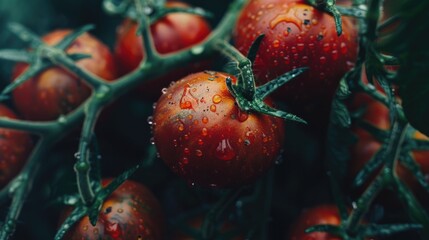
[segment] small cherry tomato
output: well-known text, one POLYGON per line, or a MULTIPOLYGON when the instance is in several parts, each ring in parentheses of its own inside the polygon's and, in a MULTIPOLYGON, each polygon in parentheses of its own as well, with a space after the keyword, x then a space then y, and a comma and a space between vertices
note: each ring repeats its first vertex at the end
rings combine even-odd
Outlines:
MULTIPOLYGON (((211 31, 209 24, 201 17, 187 13, 171 13, 160 19, 151 25, 151 31, 155 48, 161 54, 167 54, 190 47, 204 40, 211 31)), ((143 58, 143 51, 142 38, 136 34, 138 26, 136 22, 130 19, 126 19, 119 27, 117 33, 117 40, 115 48, 115 54, 120 70, 121 74, 126 74, 137 68, 143 58)), ((209 65, 207 61, 202 61, 183 66, 159 78, 151 80, 141 85, 139 89, 140 95, 145 98, 151 100, 156 100, 161 94, 161 89, 169 85, 170 82, 185 76, 192 72, 204 70, 209 65)), ((188 5, 183 3, 173 1, 166 3, 166 7, 188 7, 188 5)))
MULTIPOLYGON (((163 239, 163 215, 160 204, 150 190, 143 185, 133 181, 127 180, 114 191, 105 201, 101 208, 96 226, 92 226, 87 216, 82 219, 69 230, 64 238, 68 240, 95 239, 117 240, 140 239, 148 239, 159 240, 163 239)), ((101 184, 107 185, 111 180, 103 180, 101 184)), ((67 210, 65 215, 64 213, 63 220, 71 212, 67 210)))
POLYGON ((190 183, 205 186, 232 187, 250 183, 263 174, 271 167, 278 156, 283 143, 284 127, 284 120, 263 114, 243 111, 237 106, 235 99, 230 93, 225 82, 227 78, 231 78, 234 83, 236 78, 228 74, 209 71, 205 71, 190 75, 176 82, 169 87, 157 102, 153 117, 153 126, 154 140, 161 159, 176 173, 185 179, 190 183))
MULTIPOLYGON (((33 144, 31 138, 29 134, 21 131, 17 131, 3 128, 0 128, 0 189, 5 186, 8 182, 16 176, 25 163, 32 149, 33 144)), ((0 103, 0 117, 8 118, 13 119, 18 119, 14 112, 4 105, 0 103)))
MULTIPOLYGON (((83 81, 67 71, 59 67, 53 67, 44 71, 22 84, 13 91, 13 97, 14 103, 18 111, 27 119, 40 121, 53 120, 72 111, 82 103, 89 95, 91 90, 83 81)), ((89 34, 85 33, 77 38, 67 50, 66 53, 79 53, 92 55, 90 58, 77 61, 77 65, 94 74, 106 80, 112 80, 116 78, 116 69, 113 56, 107 46, 89 34)), ((44 36, 43 41, 49 45, 54 45, 60 41, 72 31, 68 30, 56 30, 44 36)), ((13 79, 15 79, 27 69, 29 65, 22 63, 18 63, 13 72, 13 79)))
POLYGON ((332 16, 301 1, 293 0, 252 0, 243 10, 236 25, 234 36, 235 46, 246 55, 251 45, 259 35, 264 34, 265 36, 261 43, 253 68, 256 78, 263 82, 269 81, 293 69, 307 66, 309 70, 276 91, 273 96, 274 99, 284 101, 293 108, 293 112, 311 122, 312 118, 319 118, 315 120, 320 122, 320 114, 327 116, 330 102, 340 80, 345 73, 353 67, 357 56, 357 31, 350 18, 342 17, 342 23, 343 33, 338 37, 334 20, 332 16), (325 114, 321 113, 321 106, 323 107, 325 114))

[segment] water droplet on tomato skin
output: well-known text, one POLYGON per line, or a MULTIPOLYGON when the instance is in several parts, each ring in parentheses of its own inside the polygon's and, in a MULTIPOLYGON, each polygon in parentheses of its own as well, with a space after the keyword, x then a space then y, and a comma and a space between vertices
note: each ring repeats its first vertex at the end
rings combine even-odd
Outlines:
POLYGON ((322 64, 325 64, 326 62, 326 57, 322 56, 319 58, 319 62, 322 64))
POLYGON ((201 133, 202 136, 207 136, 208 135, 208 131, 207 128, 202 128, 201 133))
POLYGON ((150 140, 150 144, 154 145, 155 143, 154 137, 151 137, 150 140))
POLYGON ((179 131, 183 131, 184 129, 184 125, 183 124, 179 124, 178 129, 179 131))
POLYGON ((198 157, 202 157, 203 156, 203 152, 201 150, 197 149, 195 152, 195 155, 198 157))
POLYGON ((332 58, 333 60, 337 60, 339 56, 339 55, 337 50, 333 50, 332 53, 332 58))
POLYGON ((116 239, 122 236, 122 230, 120 224, 117 222, 109 222, 108 220, 108 222, 104 224, 104 228, 106 233, 111 237, 114 239, 116 239))
POLYGON ((304 50, 305 46, 304 43, 298 43, 297 45, 297 49, 300 51, 304 50))
POLYGON ((219 159, 225 161, 229 161, 233 159, 236 155, 235 151, 234 150, 230 144, 229 139, 222 139, 218 144, 218 145, 215 151, 215 156, 219 159))
POLYGON ((216 105, 211 105, 210 108, 211 113, 212 112, 216 112, 216 105))
POLYGON ((217 104, 221 102, 222 101, 222 97, 221 96, 216 94, 217 95, 214 95, 212 99, 213 103, 217 104))
POLYGON ((168 90, 167 88, 162 88, 161 92, 163 93, 161 94, 166 94, 168 90))
POLYGON ((190 153, 190 152, 189 148, 184 148, 183 153, 187 155, 190 153))
POLYGON ((147 119, 147 123, 150 125, 154 124, 153 123, 153 116, 149 116, 147 119))
POLYGON ((276 39, 277 40, 274 40, 272 45, 273 45, 274 48, 276 48, 280 47, 280 41, 276 39))
POLYGON ((209 120, 208 119, 207 117, 203 117, 202 119, 202 123, 207 124, 209 120))
POLYGON ((346 54, 348 50, 347 47, 346 43, 342 42, 341 41, 340 48, 342 54, 346 54))

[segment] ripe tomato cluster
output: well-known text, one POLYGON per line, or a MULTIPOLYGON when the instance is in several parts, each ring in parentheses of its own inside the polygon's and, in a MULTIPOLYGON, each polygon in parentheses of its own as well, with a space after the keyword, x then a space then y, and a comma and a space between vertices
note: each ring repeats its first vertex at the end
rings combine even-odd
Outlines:
MULTIPOLYGON (((282 110, 287 109, 308 121, 310 126, 326 121, 332 99, 343 76, 354 67, 358 53, 358 35, 357 22, 350 17, 342 17, 342 34, 338 35, 333 16, 303 0, 249 0, 234 22, 231 44, 235 55, 252 57, 252 50, 257 45, 254 61, 248 66, 233 59, 239 73, 234 75, 221 67, 211 58, 180 66, 155 79, 142 82, 131 94, 144 101, 154 102, 152 115, 148 119, 153 137, 150 141, 155 145, 158 157, 165 165, 176 175, 168 176, 175 180, 182 179, 190 187, 212 191, 243 188, 248 190, 271 170, 278 159, 286 156, 294 150, 285 148, 296 136, 288 136, 290 128, 309 128, 291 124, 282 110), (283 86, 276 82, 288 73, 304 67, 309 69, 283 86), (266 96, 273 91, 272 98, 266 96), (266 92, 253 92, 262 89, 266 92)), ((164 239, 175 234, 167 233, 168 214, 160 206, 173 202, 167 193, 155 188, 156 195, 138 181, 127 180, 103 201, 96 225, 91 225, 88 215, 81 219, 66 233, 65 239, 164 239)), ((0 116, 15 119, 20 118, 33 121, 55 121, 81 107, 94 90, 82 79, 64 67, 56 66, 43 70, 14 89, 10 103, 0 106, 0 116)), ((108 46, 89 33, 82 34, 65 50, 66 54, 87 54, 91 57, 75 61, 77 66, 92 75, 98 76, 111 86, 120 79, 136 73, 145 59, 145 50, 136 15, 130 14, 118 26, 113 54, 108 46)), ((200 15, 178 11, 164 16, 151 23, 150 28, 154 51, 159 53, 161 60, 204 42, 212 32, 212 25, 200 15)), ((0 187, 6 186, 18 174, 32 150, 34 139, 27 133, 0 128, 0 187)), ((282 239, 295 240, 341 240, 339 236, 323 232, 305 233, 306 228, 320 224, 341 225, 341 219, 335 205, 319 205, 304 212, 287 230, 281 229, 282 239)), ((379 150, 384 143, 357 125, 352 129, 358 140, 351 148, 350 175, 355 176, 379 150)), ((356 109, 365 108, 361 120, 382 131, 390 129, 389 109, 381 103, 365 96, 357 100, 356 109)), ((53 47, 73 31, 59 28, 47 34, 41 40, 53 47)), ((426 151, 410 151, 409 153, 425 174, 429 173, 426 151)), ((411 188, 416 189, 417 182, 406 168, 399 163, 395 171, 411 188)), ((29 63, 18 63, 13 70, 12 79, 18 79, 29 67, 29 63)), ((201 233, 202 217, 185 223, 191 232, 201 233)), ((167 1, 163 9, 189 9, 190 5, 176 1, 167 1)), ((428 138, 415 130, 410 140, 428 142, 428 138)), ((64 211, 60 219, 61 224, 73 212, 71 208, 64 211)), ((225 233, 231 230, 230 225, 220 225, 219 232, 225 233)), ((174 239, 195 239, 182 232, 174 239)), ((244 239, 244 234, 234 234, 235 239, 244 239)), ((101 185, 106 186, 112 179, 104 179, 101 185)), ((161 180, 157 186, 170 186, 161 180)), ((350 7, 350 1, 338 1, 350 7)), ((255 211, 266 206, 259 203, 255 211)), ((312 205, 304 201, 297 206, 312 205)), ((311 180, 318 181, 318 176, 311 176, 311 180)), ((216 49, 225 54, 226 49, 216 49)), ((300 176, 301 170, 293 170, 300 176)), ((164 71, 163 66, 159 66, 159 71, 164 71)), ((288 209, 283 212, 297 212, 288 209)), ((298 180, 294 185, 300 187, 298 180)))

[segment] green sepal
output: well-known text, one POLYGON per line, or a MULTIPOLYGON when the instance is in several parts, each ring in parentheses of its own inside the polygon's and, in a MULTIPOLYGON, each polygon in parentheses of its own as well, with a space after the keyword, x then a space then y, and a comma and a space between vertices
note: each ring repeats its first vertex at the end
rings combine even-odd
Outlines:
POLYGON ((60 240, 64 237, 68 230, 70 230, 73 225, 82 218, 84 217, 87 211, 87 207, 83 206, 77 206, 72 212, 66 219, 62 224, 58 231, 57 232, 54 239, 56 240, 60 240))
POLYGON ((265 36, 265 34, 261 34, 254 40, 248 52, 247 57, 250 61, 253 64, 255 61, 260 45, 262 41, 265 36))
POLYGON ((301 68, 297 68, 290 71, 280 76, 275 79, 268 82, 263 85, 256 88, 255 94, 255 98, 264 99, 270 94, 291 80, 295 78, 310 68, 307 67, 303 67, 301 68))
POLYGON ((315 225, 305 229, 305 233, 320 232, 327 232, 334 235, 339 236, 341 236, 343 231, 342 230, 339 226, 325 224, 323 225, 315 225))
POLYGON ((351 93, 349 89, 349 87, 346 80, 348 76, 348 74, 346 74, 342 79, 339 84, 339 86, 335 94, 334 98, 332 102, 332 106, 330 115, 331 123, 340 127, 346 128, 350 126, 351 124, 351 118, 350 113, 347 107, 343 101, 349 97, 351 93))
POLYGON ((60 42, 55 45, 55 47, 62 50, 66 50, 77 38, 86 32, 87 32, 94 29, 96 27, 92 24, 88 24, 80 28, 65 36, 60 42))

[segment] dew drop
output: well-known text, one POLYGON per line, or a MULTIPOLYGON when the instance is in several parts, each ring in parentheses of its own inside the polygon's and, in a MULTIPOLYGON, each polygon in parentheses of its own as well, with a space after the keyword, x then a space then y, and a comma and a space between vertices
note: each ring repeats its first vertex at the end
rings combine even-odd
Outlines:
POLYGON ((162 88, 161 92, 163 93, 161 94, 166 94, 167 92, 167 88, 162 88))
POLYGON ((303 44, 305 43, 298 43, 297 45, 297 49, 300 51, 304 50, 305 45, 303 44))
POLYGON ((222 101, 222 97, 216 94, 217 95, 214 95, 212 99, 213 103, 217 104, 221 102, 222 101))
POLYGON ((189 159, 187 157, 183 157, 182 159, 182 163, 186 165, 189 164, 189 159))
POLYGON ((156 102, 152 104, 152 108, 155 109, 156 109, 157 103, 156 102))
POLYGON ((202 139, 198 139, 198 145, 203 145, 204 143, 204 142, 202 139))
POLYGON ((147 119, 147 123, 150 125, 154 124, 153 123, 153 116, 149 116, 147 119))
POLYGON ((154 137, 151 137, 150 140, 150 144, 154 145, 155 143, 154 137))
POLYGON ((200 150, 196 150, 195 153, 196 156, 199 157, 203 156, 203 152, 200 150))
POLYGON ((329 43, 325 43, 324 45, 323 43, 323 49, 326 53, 327 52, 330 50, 330 44, 329 43))
POLYGON ((207 128, 202 128, 201 135, 203 136, 207 136, 208 135, 208 131, 207 128))
POLYGON ((190 50, 192 54, 196 55, 200 55, 204 50, 204 47, 202 46, 198 46, 191 48, 191 50, 190 50))
POLYGON ((326 62, 326 57, 322 56, 319 58, 319 60, 321 64, 325 64, 326 62))
POLYGON ((236 155, 236 154, 234 150, 230 144, 229 139, 222 139, 219 143, 216 149, 215 154, 218 159, 225 161, 229 161, 233 159, 236 155))
POLYGON ((342 42, 341 41, 340 48, 342 54, 346 54, 348 50, 347 47, 346 43, 342 42))
POLYGON ((216 112, 216 105, 211 105, 210 108, 211 113, 212 112, 216 112))
POLYGON ((333 60, 337 60, 339 56, 339 55, 337 50, 333 50, 332 53, 332 58, 333 60))
POLYGON ((202 123, 207 124, 209 120, 208 119, 207 117, 203 117, 202 119, 202 123))
POLYGON ((190 152, 189 148, 184 148, 183 153, 187 155, 190 153, 190 152))
POLYGON ((173 145, 174 147, 178 147, 178 144, 177 139, 173 139, 173 145))
POLYGON ((272 46, 276 48, 280 47, 280 41, 276 39, 277 40, 274 40, 272 45, 274 45, 272 46))
POLYGON ((179 124, 178 129, 179 131, 183 131, 184 129, 184 125, 183 124, 179 124))

